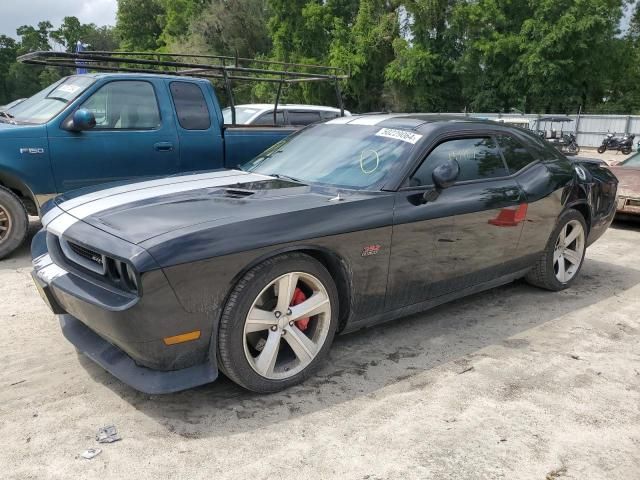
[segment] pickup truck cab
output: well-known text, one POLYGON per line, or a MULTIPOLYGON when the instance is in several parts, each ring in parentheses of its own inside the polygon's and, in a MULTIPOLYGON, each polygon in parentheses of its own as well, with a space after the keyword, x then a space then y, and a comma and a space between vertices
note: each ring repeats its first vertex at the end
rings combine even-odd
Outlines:
POLYGON ((70 190, 108 182, 220 168, 232 168, 247 161, 295 131, 296 127, 225 125, 222 111, 212 84, 208 80, 191 77, 134 73, 92 73, 66 77, 9 110, 0 119, 0 259, 9 254, 21 244, 26 234, 28 223, 27 214, 38 215, 42 204, 52 197, 70 190))

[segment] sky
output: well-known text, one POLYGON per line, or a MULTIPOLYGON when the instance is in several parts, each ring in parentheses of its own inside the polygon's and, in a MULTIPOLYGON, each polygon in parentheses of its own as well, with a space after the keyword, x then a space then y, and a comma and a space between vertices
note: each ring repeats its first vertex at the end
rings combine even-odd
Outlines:
POLYGON ((16 38, 16 28, 22 25, 34 25, 43 20, 49 20, 55 27, 59 26, 65 16, 77 16, 82 23, 94 23, 99 26, 106 25, 115 25, 115 21, 117 5, 117 0, 0 0, 0 33, 16 38))

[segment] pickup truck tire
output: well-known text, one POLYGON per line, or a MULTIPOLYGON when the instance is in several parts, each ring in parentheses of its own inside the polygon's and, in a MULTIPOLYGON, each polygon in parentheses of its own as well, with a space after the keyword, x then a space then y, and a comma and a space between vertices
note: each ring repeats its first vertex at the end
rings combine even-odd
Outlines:
POLYGON ((326 358, 338 326, 338 292, 330 274, 320 262, 304 254, 298 253, 289 253, 269 259, 248 271, 233 288, 221 316, 218 340, 218 353, 219 367, 228 378, 248 390, 260 393, 269 393, 279 391, 299 383, 309 377, 326 358))
POLYGON ((27 212, 23 204, 17 196, 12 192, 4 187, 0 187, 0 259, 6 257, 19 247, 23 242, 26 236, 28 228, 28 219, 27 212))

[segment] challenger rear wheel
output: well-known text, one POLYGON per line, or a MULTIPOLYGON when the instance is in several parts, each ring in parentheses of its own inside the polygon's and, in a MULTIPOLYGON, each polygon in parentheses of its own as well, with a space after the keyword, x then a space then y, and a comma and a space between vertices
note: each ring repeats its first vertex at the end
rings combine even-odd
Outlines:
POLYGON ((329 273, 320 262, 304 254, 294 253, 272 258, 250 270, 238 283, 230 295, 221 318, 218 342, 218 354, 221 368, 228 377, 246 389, 261 393, 275 392, 299 383, 311 375, 320 363, 326 358, 338 324, 338 297, 335 285, 329 273))
POLYGON ((0 259, 6 257, 21 245, 26 235, 28 228, 28 218, 26 210, 19 198, 9 190, 0 186, 0 259))
POLYGON ((550 238, 545 250, 538 261, 525 277, 530 284, 549 290, 558 291, 569 287, 577 276, 583 263, 586 250, 587 228, 582 214, 575 210, 569 209, 562 214, 555 229, 550 238))

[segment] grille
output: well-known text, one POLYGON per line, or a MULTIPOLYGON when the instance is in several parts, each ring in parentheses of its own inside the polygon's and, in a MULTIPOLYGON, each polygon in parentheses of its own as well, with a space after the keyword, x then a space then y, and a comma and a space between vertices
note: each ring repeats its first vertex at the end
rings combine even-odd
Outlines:
POLYGON ((71 242, 68 242, 70 247, 75 253, 84 258, 99 265, 102 269, 104 263, 102 255, 98 254, 98 253, 71 242))
POLYGON ((63 238, 60 238, 60 246, 67 259, 95 273, 102 275, 106 274, 106 260, 104 255, 89 249, 78 244, 67 240, 63 238))

